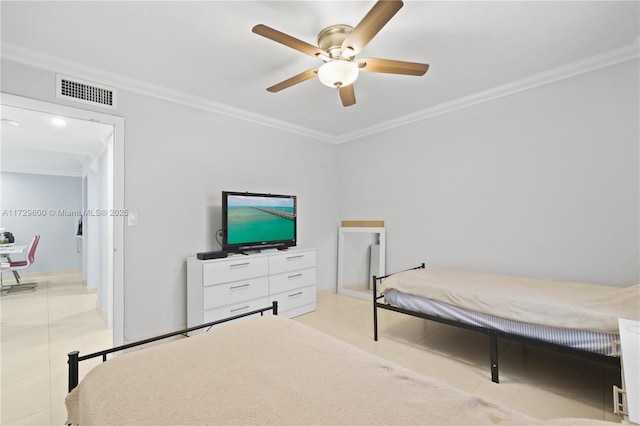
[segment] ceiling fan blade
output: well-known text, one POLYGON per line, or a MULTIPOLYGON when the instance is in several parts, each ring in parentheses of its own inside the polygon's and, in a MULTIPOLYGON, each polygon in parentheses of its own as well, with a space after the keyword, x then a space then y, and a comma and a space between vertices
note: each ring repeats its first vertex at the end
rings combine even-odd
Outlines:
POLYGON ((315 77, 317 74, 318 68, 314 69, 308 70, 268 88, 267 87, 267 91, 274 93, 294 85, 315 77))
POLYGON ((428 64, 392 60, 375 58, 364 58, 357 61, 358 64, 361 71, 379 73, 385 73, 420 76, 424 75, 429 68, 428 64))
POLYGON ((346 86, 342 86, 338 88, 340 98, 344 107, 347 107, 355 104, 356 103, 354 87, 353 84, 346 86))
POLYGON ((387 23, 398 11, 403 6, 403 2, 399 0, 379 0, 358 24, 349 35, 342 43, 342 51, 348 58, 360 52, 387 23))
POLYGON ((259 24, 253 27, 252 32, 253 32, 264 37, 277 42, 311 56, 316 57, 319 55, 329 57, 328 53, 322 50, 317 47, 291 36, 269 27, 262 24, 259 24))

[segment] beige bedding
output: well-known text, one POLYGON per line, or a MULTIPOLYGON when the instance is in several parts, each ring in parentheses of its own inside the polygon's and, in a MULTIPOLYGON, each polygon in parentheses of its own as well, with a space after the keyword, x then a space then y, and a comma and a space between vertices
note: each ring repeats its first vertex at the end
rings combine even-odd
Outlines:
POLYGON ((432 379, 417 374, 294 321, 266 315, 182 340, 120 356, 94 368, 66 398, 70 423, 86 425, 113 425, 146 424, 150 425, 279 424, 455 424, 474 425, 497 424, 606 424, 595 420, 565 419, 541 422, 503 407, 497 406, 432 379))
POLYGON ((618 334, 618 318, 640 320, 640 284, 629 287, 619 287, 546 279, 538 279, 515 276, 460 270, 427 268, 407 271, 395 274, 383 280, 379 291, 393 288, 398 291, 443 302, 469 310, 518 321, 547 326, 614 334, 618 334))

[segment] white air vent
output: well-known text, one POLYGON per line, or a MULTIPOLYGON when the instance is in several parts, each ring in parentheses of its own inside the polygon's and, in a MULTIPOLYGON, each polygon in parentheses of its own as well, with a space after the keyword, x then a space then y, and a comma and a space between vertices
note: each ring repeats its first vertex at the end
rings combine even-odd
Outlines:
POLYGON ((116 93, 115 89, 91 82, 72 77, 57 74, 56 85, 56 97, 92 105, 105 107, 111 109, 116 109, 116 93))

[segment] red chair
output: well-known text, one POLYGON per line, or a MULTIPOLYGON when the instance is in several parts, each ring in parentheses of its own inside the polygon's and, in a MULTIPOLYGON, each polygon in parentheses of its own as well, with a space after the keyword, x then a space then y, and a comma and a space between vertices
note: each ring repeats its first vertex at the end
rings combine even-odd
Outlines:
POLYGON ((21 283, 20 281, 20 277, 17 271, 28 268, 35 260, 35 253, 40 237, 41 236, 35 235, 27 248, 25 258, 24 260, 16 261, 12 261, 8 257, 9 263, 3 263, 0 275, 0 285, 2 294, 14 291, 19 289, 23 290, 35 291, 37 288, 37 282, 21 283), (16 283, 8 284, 6 286, 2 280, 2 271, 12 271, 16 279, 16 283))

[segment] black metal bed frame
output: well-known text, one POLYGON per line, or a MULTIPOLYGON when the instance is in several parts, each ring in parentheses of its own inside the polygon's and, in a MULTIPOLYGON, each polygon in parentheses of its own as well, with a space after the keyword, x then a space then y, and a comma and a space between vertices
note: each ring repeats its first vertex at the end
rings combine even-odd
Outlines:
POLYGON ((79 355, 79 351, 73 351, 68 353, 68 391, 70 392, 78 385, 79 371, 79 362, 97 357, 102 355, 102 361, 106 363, 108 354, 139 346, 179 335, 181 335, 204 328, 211 327, 223 323, 235 320, 240 318, 257 314, 263 316, 266 311, 272 310, 274 315, 278 315, 278 301, 273 301, 271 306, 248 312, 219 320, 173 332, 112 348, 81 356, 79 355))
MULTIPOLYGON (((516 334, 501 331, 496 329, 467 324, 457 321, 393 306, 385 302, 377 301, 385 296, 377 294, 378 283, 383 279, 394 274, 389 274, 380 277, 373 275, 372 280, 373 312, 374 324, 374 341, 378 341, 378 316, 377 309, 379 308, 397 312, 457 327, 482 333, 489 336, 490 368, 492 382, 499 383, 498 356, 498 337, 527 344, 529 344, 599 362, 621 368, 620 358, 591 352, 579 349, 572 348, 558 344, 516 334)), ((426 268, 424 262, 419 266, 405 270, 407 271, 426 268)))

